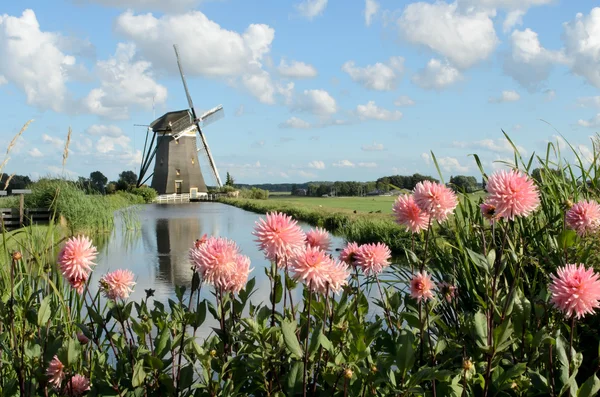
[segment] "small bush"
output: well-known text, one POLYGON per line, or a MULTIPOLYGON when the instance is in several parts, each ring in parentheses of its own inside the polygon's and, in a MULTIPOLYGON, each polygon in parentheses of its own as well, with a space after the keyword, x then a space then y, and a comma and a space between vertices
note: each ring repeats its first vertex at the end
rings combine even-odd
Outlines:
POLYGON ((140 187, 132 188, 130 191, 132 194, 140 196, 143 198, 145 203, 151 203, 158 195, 157 191, 154 189, 150 187, 146 186, 142 186, 140 187))

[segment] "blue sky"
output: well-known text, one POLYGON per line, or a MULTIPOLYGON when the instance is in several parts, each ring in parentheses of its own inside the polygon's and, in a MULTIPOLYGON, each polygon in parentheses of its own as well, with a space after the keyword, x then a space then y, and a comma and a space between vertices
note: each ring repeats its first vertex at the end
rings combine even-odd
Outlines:
POLYGON ((544 151, 546 143, 557 139, 555 130, 539 119, 548 121, 585 155, 589 155, 590 140, 600 125, 600 10, 590 2, 545 0, 466 0, 427 2, 372 0, 273 0, 253 1, 231 0, 39 0, 14 2, 0 6, 0 115, 4 121, 0 145, 5 148, 26 120, 35 119, 10 154, 5 172, 39 176, 62 173, 62 150, 69 126, 74 131, 64 173, 75 178, 99 169, 113 180, 122 169, 138 170, 145 130, 132 124, 148 124, 155 115, 187 107, 171 44, 178 43, 196 108, 205 110, 222 103, 227 117, 206 127, 205 133, 221 175, 229 170, 239 183, 300 182, 311 180, 372 180, 387 174, 436 173, 428 152, 435 152, 445 177, 458 174, 479 175, 471 153, 479 153, 488 172, 499 166, 495 161, 512 157, 500 129, 504 129, 526 154, 544 151))

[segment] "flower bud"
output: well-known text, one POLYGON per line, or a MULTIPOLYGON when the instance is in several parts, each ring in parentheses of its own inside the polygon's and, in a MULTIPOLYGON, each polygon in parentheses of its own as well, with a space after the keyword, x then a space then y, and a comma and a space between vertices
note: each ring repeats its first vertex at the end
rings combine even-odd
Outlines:
POLYGON ((349 368, 348 368, 344 371, 344 375, 346 379, 351 379, 353 375, 353 371, 349 368))
POLYGON ((473 362, 467 359, 463 361, 463 369, 464 371, 468 371, 472 369, 473 367, 473 362))
POLYGON ((22 259, 22 255, 20 251, 13 251, 12 256, 12 260, 14 261, 18 261, 22 259))
POLYGON ((371 371, 374 373, 378 371, 378 368, 374 365, 371 366, 371 371))
POLYGON ((210 354, 211 357, 215 357, 217 353, 216 350, 212 349, 214 350, 211 350, 209 354, 210 354))

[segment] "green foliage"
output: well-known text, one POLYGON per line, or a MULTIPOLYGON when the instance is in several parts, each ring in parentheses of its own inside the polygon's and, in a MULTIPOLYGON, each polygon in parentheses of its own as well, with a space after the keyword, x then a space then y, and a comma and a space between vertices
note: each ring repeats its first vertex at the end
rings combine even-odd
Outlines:
POLYGON ((255 188, 254 187, 249 190, 247 189, 240 189, 239 192, 239 197, 242 198, 261 200, 267 200, 269 197, 269 192, 270 191, 261 189, 255 188))
POLYGON ((145 203, 152 203, 154 199, 158 196, 158 194, 155 189, 152 188, 144 185, 139 187, 135 187, 130 190, 130 193, 139 196, 143 198, 145 203))
POLYGON ((450 179, 450 185, 454 190, 458 192, 471 193, 479 189, 476 177, 470 176, 459 175, 457 176, 452 176, 450 179))

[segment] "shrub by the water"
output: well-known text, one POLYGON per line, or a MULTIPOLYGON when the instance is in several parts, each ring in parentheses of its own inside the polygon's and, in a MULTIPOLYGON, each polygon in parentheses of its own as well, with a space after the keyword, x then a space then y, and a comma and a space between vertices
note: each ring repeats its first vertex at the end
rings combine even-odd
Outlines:
MULTIPOLYGON (((97 253, 94 243, 85 236, 74 237, 62 244, 57 259, 40 254, 48 242, 24 242, 19 250, 0 253, 0 395, 5 396, 221 396, 563 396, 594 396, 600 391, 599 367, 600 275, 597 271, 600 225, 600 210, 596 188, 600 180, 595 168, 558 163, 564 156, 557 152, 555 158, 517 159, 511 170, 485 175, 487 194, 478 203, 437 183, 418 183, 409 197, 399 197, 393 208, 398 227, 409 230, 397 235, 407 253, 402 263, 391 263, 391 251, 384 242, 361 244, 351 241, 338 257, 329 250, 329 236, 321 228, 305 234, 293 218, 282 213, 269 213, 248 232, 271 265, 266 269, 257 269, 233 241, 217 236, 199 236, 188 252, 194 275, 187 287, 178 287, 168 305, 153 299, 151 289, 139 303, 130 301, 129 295, 135 287, 135 275, 126 269, 117 269, 102 276, 98 286, 89 285, 97 253), (267 273, 270 287, 268 297, 256 294, 253 270, 267 273), (546 170, 558 167, 558 172, 543 172, 540 184, 528 175, 534 159, 546 170), (217 324, 206 338, 197 338, 197 331, 211 315, 217 324), (208 287, 213 295, 202 299, 200 290, 208 287), (300 302, 294 291, 302 290, 300 302)), ((321 214, 292 208, 295 217, 324 222, 321 214)), ((369 238, 385 239, 390 230, 372 224, 369 238)), ((330 222, 345 225, 342 217, 330 222)), ((258 209, 255 201, 246 205, 258 209)), ((352 231, 359 238, 364 231, 352 231)))
POLYGON ((136 187, 131 189, 130 192, 131 193, 135 195, 141 196, 144 200, 145 203, 152 203, 154 199, 158 196, 158 194, 156 190, 148 186, 139 186, 141 187, 136 187))

